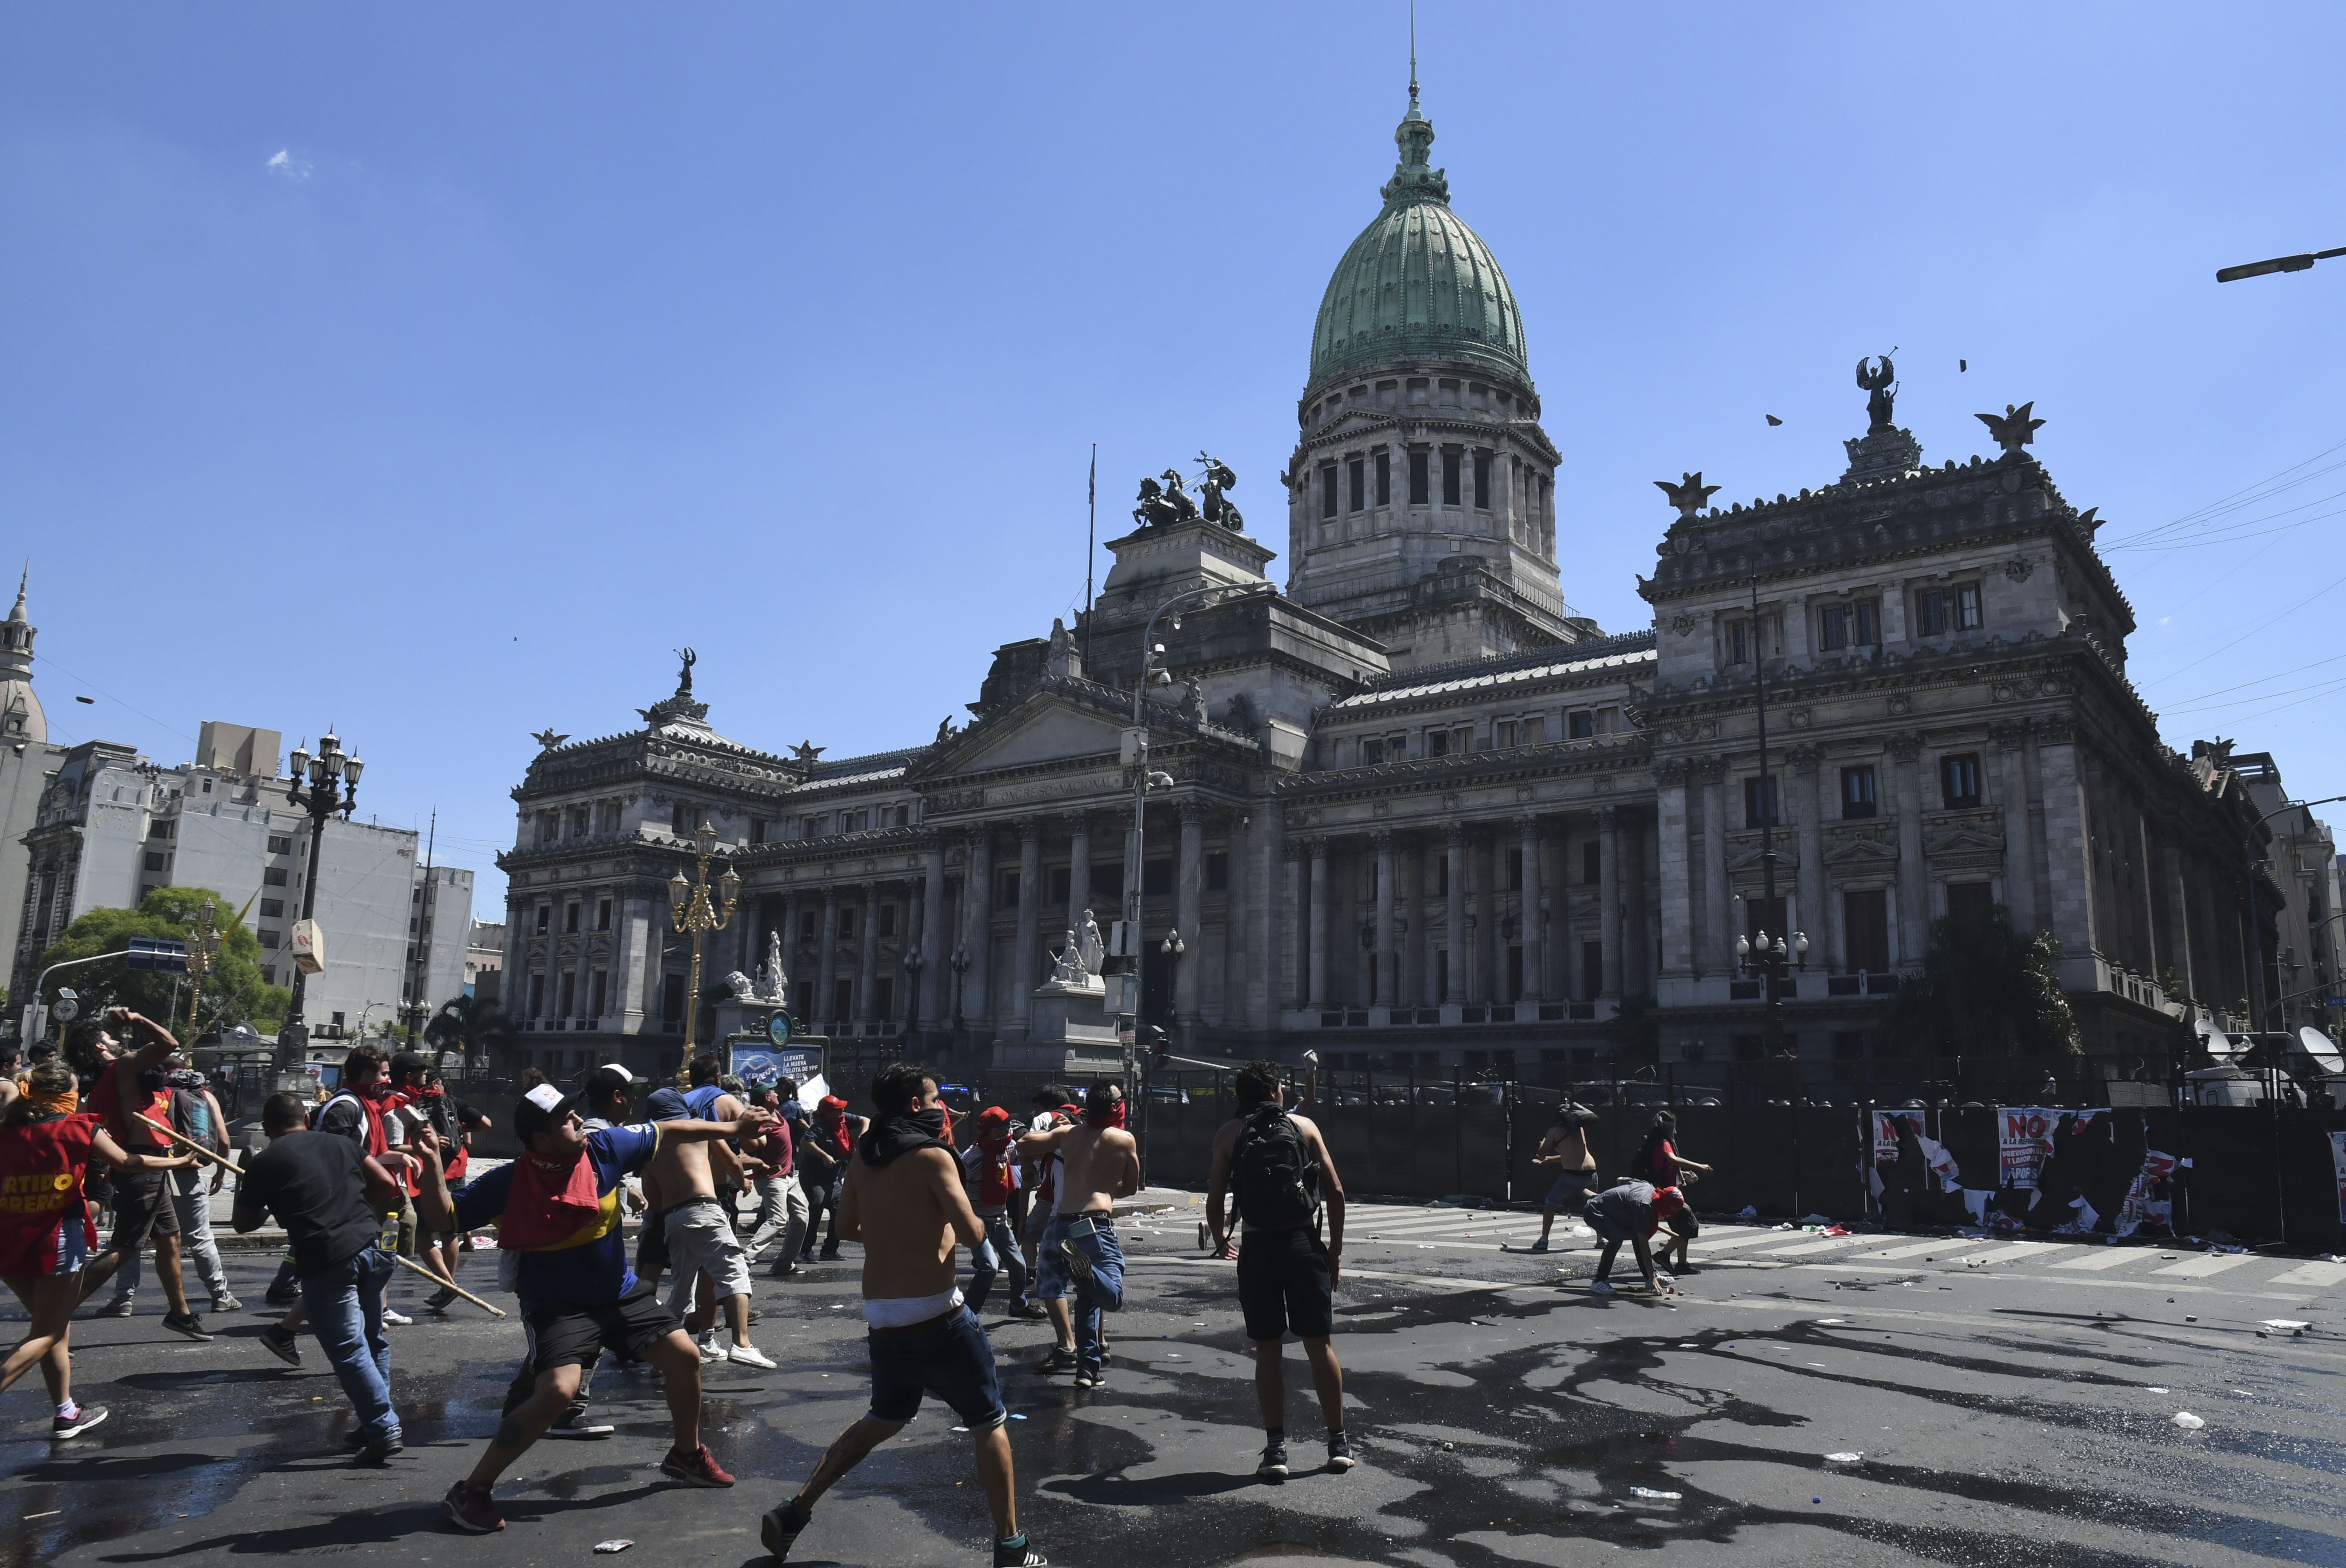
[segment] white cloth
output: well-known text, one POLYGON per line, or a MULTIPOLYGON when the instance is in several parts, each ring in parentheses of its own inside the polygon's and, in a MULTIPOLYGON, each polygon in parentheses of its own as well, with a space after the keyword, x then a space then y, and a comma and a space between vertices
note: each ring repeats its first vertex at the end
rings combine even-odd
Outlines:
POLYGON ((919 1323, 936 1318, 961 1307, 964 1298, 958 1285, 934 1295, 916 1298, 867 1298, 862 1306, 868 1326, 882 1329, 899 1328, 919 1323))

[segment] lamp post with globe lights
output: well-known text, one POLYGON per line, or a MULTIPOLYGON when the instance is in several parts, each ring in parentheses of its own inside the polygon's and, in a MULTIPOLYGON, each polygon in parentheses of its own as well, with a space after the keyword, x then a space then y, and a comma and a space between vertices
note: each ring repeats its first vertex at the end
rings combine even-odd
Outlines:
POLYGON ((691 937, 691 955, 686 1003, 683 1061, 688 1065, 693 1056, 696 1039, 704 941, 706 934, 726 929, 735 911, 741 880, 728 864, 718 881, 718 900, 711 901, 708 870, 717 850, 717 834, 705 820, 696 830, 698 870, 697 880, 688 880, 679 869, 668 882, 673 928, 691 937))
MULTIPOLYGON (((320 878, 322 833, 327 821, 338 815, 346 820, 354 807, 355 792, 364 767, 361 759, 344 753, 338 737, 330 730, 322 738, 319 752, 314 756, 299 745, 289 753, 288 802, 309 816, 311 827, 307 863, 302 874, 301 921, 311 922, 320 878)), ((303 1012, 307 975, 298 961, 294 966, 288 1013, 278 1039, 280 1072, 299 1071, 309 1037, 303 1012)))

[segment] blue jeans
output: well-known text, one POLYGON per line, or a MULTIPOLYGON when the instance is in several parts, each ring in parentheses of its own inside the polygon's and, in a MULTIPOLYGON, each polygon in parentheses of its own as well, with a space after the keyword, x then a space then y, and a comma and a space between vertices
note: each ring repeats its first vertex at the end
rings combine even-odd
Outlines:
POLYGON ((1073 1295, 1071 1311, 1079 1368, 1096 1371, 1101 1365, 1100 1337, 1102 1311, 1120 1310, 1124 1301, 1124 1259, 1108 1217, 1055 1215, 1045 1229, 1037 1260, 1037 1293, 1049 1299, 1073 1295), (1058 1249, 1063 1239, 1091 1263, 1092 1278, 1073 1277, 1058 1249))
POLYGON ((382 1442, 400 1435, 401 1424, 391 1401, 389 1346, 382 1318, 384 1288, 397 1264, 371 1245, 343 1261, 300 1278, 306 1320, 316 1335, 361 1422, 361 1435, 370 1442, 382 1442))
POLYGON ((972 1283, 964 1302, 972 1314, 981 1312, 996 1276, 1007 1266, 1013 1306, 1024 1305, 1027 1295, 1028 1269, 1017 1239, 1005 1212, 981 1216, 987 1228, 984 1236, 972 1251, 972 1283))

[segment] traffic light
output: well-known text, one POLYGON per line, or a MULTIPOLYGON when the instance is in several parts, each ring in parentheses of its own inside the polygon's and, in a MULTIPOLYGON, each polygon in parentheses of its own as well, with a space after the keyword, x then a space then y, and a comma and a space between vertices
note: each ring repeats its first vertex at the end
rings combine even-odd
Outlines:
POLYGON ((1141 1045, 1151 1054, 1156 1064, 1161 1065, 1169 1052, 1169 1035, 1162 1026, 1150 1025, 1144 1028, 1141 1034, 1141 1045))

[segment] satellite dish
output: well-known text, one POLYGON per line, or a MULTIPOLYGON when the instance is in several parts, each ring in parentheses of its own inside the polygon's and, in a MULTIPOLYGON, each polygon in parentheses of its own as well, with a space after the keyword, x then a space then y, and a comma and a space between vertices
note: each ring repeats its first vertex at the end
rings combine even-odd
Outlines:
POLYGON ((2306 1025, 2298 1032, 2299 1039, 2309 1056, 2326 1074, 2336 1075, 2346 1074, 2346 1058, 2342 1058, 2338 1044, 2320 1031, 2306 1025))
POLYGON ((2213 1061, 2220 1064, 2230 1064, 2237 1060, 2240 1047, 2231 1041, 2208 1020, 2203 1017, 2196 1021, 2195 1027, 2204 1047, 2213 1061))

